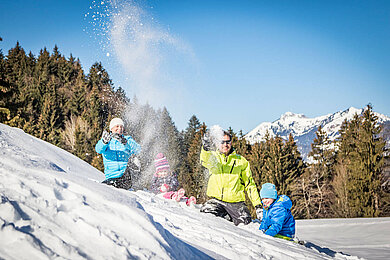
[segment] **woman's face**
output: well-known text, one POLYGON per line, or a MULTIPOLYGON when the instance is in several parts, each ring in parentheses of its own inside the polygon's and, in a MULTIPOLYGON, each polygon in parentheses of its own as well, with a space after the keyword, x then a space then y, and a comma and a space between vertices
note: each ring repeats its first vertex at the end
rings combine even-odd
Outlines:
POLYGON ((121 125, 117 125, 115 126, 111 129, 112 134, 113 133, 116 133, 122 135, 124 131, 124 127, 121 125))

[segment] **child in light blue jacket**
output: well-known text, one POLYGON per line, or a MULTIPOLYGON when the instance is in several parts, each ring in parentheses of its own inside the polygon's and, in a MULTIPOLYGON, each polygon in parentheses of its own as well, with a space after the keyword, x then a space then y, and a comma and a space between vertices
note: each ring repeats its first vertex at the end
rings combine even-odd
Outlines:
POLYGON ((95 146, 96 153, 102 154, 103 158, 105 178, 104 183, 114 186, 118 188, 129 189, 131 186, 131 174, 126 170, 128 165, 129 158, 133 155, 140 153, 140 145, 134 141, 132 137, 123 135, 124 129, 124 122, 119 118, 113 118, 110 123, 110 129, 111 133, 104 131, 102 137, 95 146))
POLYGON ((268 235, 282 238, 286 239, 290 238, 294 238, 295 232, 295 220, 291 213, 292 202, 288 196, 284 195, 278 195, 274 184, 268 183, 263 184, 260 192, 260 196, 262 200, 263 210, 263 217, 259 229, 268 235))

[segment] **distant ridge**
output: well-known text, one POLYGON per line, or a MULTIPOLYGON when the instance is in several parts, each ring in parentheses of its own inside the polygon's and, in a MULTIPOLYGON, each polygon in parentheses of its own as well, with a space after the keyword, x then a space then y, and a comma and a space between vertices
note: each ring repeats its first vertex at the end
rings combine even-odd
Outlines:
MULTIPOLYGON (((313 118, 309 118, 302 114, 296 114, 291 112, 287 112, 278 119, 273 122, 263 122, 243 137, 252 144, 258 142, 264 141, 267 131, 272 138, 278 135, 287 141, 290 132, 297 143, 299 151, 301 152, 303 158, 306 160, 311 148, 311 144, 315 137, 315 133, 320 125, 321 125, 323 129, 328 135, 329 139, 333 141, 339 136, 339 131, 344 119, 351 120, 355 114, 361 115, 365 109, 360 109, 351 107, 346 110, 313 118)), ((380 124, 389 125, 390 123, 390 117, 376 112, 374 112, 377 117, 380 124)))

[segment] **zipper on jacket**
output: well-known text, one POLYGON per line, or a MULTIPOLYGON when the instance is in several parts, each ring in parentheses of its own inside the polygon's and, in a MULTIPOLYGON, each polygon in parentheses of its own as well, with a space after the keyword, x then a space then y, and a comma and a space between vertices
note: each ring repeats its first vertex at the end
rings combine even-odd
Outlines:
POLYGON ((224 188, 222 188, 221 201, 223 201, 223 194, 224 188))
POLYGON ((235 159, 234 162, 231 168, 230 173, 231 174, 235 165, 236 161, 235 159))

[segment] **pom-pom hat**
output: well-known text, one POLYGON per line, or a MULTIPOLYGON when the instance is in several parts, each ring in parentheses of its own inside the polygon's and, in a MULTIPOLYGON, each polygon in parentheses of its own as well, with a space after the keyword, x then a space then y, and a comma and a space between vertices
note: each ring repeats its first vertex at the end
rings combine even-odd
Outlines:
POLYGON ((168 162, 166 158, 163 153, 158 153, 155 160, 156 174, 157 174, 164 171, 169 171, 170 169, 170 167, 168 162))
POLYGON ((265 198, 269 198, 276 199, 277 197, 277 192, 274 184, 268 183, 264 183, 266 184, 263 184, 261 189, 260 191, 260 195, 261 199, 265 198))
POLYGON ((124 123, 122 119, 118 118, 113 118, 110 122, 109 130, 110 128, 110 130, 114 127, 118 125, 124 126, 124 123))

